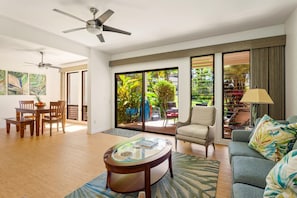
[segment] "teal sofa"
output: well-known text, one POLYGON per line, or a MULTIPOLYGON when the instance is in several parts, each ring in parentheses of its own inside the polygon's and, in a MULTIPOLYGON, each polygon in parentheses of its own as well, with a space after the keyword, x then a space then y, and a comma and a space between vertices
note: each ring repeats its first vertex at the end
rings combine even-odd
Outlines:
MULTIPOLYGON (((232 184, 232 197, 235 198, 263 198, 263 195, 266 184, 266 176, 276 163, 270 160, 265 159, 262 155, 248 146, 249 141, 251 136, 252 130, 232 130, 232 141, 228 144, 229 152, 229 158, 232 170, 233 183, 232 184)), ((292 116, 282 123, 293 123, 297 122, 297 116, 292 116)), ((295 142, 293 149, 297 149, 297 142, 295 142)))

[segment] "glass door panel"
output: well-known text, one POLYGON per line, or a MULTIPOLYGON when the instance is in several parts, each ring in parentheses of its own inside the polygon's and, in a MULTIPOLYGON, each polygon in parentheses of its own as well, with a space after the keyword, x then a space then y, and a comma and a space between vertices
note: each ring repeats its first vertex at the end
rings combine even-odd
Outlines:
POLYGON ((127 74, 116 74, 115 78, 116 80, 116 127, 142 130, 142 118, 141 114, 142 106, 141 102, 142 102, 142 73, 129 73, 127 74))
POLYGON ((175 124, 178 119, 178 71, 177 67, 172 69, 148 71, 145 74, 146 79, 145 90, 146 103, 145 104, 147 108, 145 120, 145 131, 149 131, 153 132, 169 134, 175 134, 175 124))
POLYGON ((249 88, 249 73, 250 69, 249 58, 249 51, 239 52, 229 53, 223 54, 223 70, 224 74, 223 78, 224 82, 223 91, 223 113, 224 111, 223 120, 223 138, 231 138, 232 130, 237 129, 243 129, 249 125, 250 119, 250 107, 248 104, 242 103, 240 101, 243 95, 249 88))
POLYGON ((88 111, 87 110, 87 100, 88 92, 87 83, 88 81, 87 76, 88 78, 88 73, 87 71, 83 71, 82 74, 82 119, 83 121, 87 121, 88 117, 87 116, 88 111))
POLYGON ((67 76, 67 119, 72 120, 78 120, 78 116, 79 100, 79 91, 78 87, 80 87, 80 76, 78 72, 74 72, 72 73, 68 73, 67 76))

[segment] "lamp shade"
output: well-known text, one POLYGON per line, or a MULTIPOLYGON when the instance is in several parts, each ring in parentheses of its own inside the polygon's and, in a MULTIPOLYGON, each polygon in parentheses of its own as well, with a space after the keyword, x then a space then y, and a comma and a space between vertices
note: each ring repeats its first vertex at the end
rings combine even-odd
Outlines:
POLYGON ((240 101, 241 102, 245 103, 258 104, 273 104, 273 102, 271 98, 268 94, 266 90, 264 89, 254 88, 256 89, 250 89, 245 93, 240 101))

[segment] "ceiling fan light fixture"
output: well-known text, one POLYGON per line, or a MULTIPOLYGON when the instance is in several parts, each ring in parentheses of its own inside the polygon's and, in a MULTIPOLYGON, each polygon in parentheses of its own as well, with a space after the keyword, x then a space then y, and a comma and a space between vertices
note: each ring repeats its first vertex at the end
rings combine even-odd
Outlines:
POLYGON ((122 30, 112 27, 106 25, 102 25, 110 18, 110 16, 115 12, 109 9, 107 10, 102 14, 98 17, 96 17, 96 13, 98 12, 98 9, 94 7, 92 7, 91 6, 90 11, 93 15, 93 19, 86 21, 66 12, 57 9, 53 9, 53 11, 54 11, 67 16, 83 22, 86 23, 85 27, 81 27, 63 31, 64 33, 68 33, 80 30, 86 29, 89 33, 94 34, 95 34, 100 41, 101 42, 105 42, 102 32, 106 31, 111 32, 123 34, 127 35, 131 35, 131 33, 126 31, 122 30))
POLYGON ((96 35, 102 33, 102 26, 98 26, 95 20, 89 20, 86 25, 86 27, 87 31, 91 33, 96 35))

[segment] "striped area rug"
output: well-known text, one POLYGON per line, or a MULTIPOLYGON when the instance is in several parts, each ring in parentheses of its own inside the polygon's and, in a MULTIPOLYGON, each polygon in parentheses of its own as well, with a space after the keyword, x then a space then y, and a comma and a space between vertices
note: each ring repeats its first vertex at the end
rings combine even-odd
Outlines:
MULTIPOLYGON (((164 198, 168 197, 173 198, 195 198, 193 197, 202 198, 214 198, 216 194, 216 188, 220 163, 218 161, 201 158, 176 152, 173 152, 172 159, 173 170, 174 178, 171 178, 169 172, 158 182, 151 186, 152 198, 164 198)), ((64 198, 96 198, 100 197, 107 198, 111 197, 118 198, 134 198, 138 196, 138 192, 123 194, 114 192, 109 189, 105 189, 106 179, 106 172, 105 172, 68 195, 64 198)))
POLYGON ((110 129, 102 132, 104 133, 112 135, 120 136, 124 137, 128 137, 129 138, 134 136, 140 133, 139 131, 125 129, 117 128, 112 128, 114 129, 110 129))

